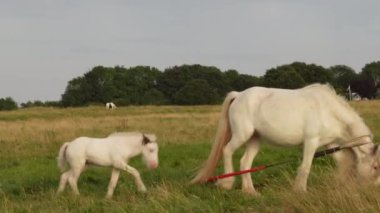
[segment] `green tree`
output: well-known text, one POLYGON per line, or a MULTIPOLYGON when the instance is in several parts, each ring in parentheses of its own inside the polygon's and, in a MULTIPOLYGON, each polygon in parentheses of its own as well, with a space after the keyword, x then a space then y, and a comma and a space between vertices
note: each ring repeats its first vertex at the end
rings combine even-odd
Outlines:
POLYGON ((216 97, 218 100, 222 100, 227 92, 231 90, 227 77, 218 68, 209 66, 204 66, 196 64, 194 65, 188 65, 176 66, 166 69, 158 80, 157 88, 164 93, 166 97, 174 103, 174 95, 186 85, 190 81, 197 79, 202 79, 206 81, 213 89, 217 93, 216 97))
POLYGON ((281 66, 276 68, 273 68, 267 71, 264 76, 264 82, 265 86, 270 87, 280 88, 293 89, 302 87, 306 85, 306 83, 304 80, 296 70, 291 66, 287 65, 286 65, 281 66))
POLYGON ((18 108, 17 105, 17 104, 11 97, 7 97, 5 98, 1 98, 0 101, 0 111, 5 110, 13 110, 18 108))
POLYGON ((104 103, 110 101, 115 98, 116 94, 116 88, 114 87, 113 80, 115 73, 114 69, 101 66, 97 66, 90 71, 84 74, 84 82, 83 86, 85 91, 86 98, 86 102, 95 103, 104 103))
POLYGON ((214 88, 210 86, 206 80, 200 79, 194 79, 188 82, 187 82, 185 86, 178 91, 174 96, 174 101, 176 104, 183 105, 192 105, 211 104, 215 104, 218 100, 218 95, 214 88))
POLYGON ((326 83, 331 81, 332 80, 332 76, 329 70, 324 68, 324 67, 314 64, 308 64, 301 62, 293 62, 293 63, 289 65, 289 66, 293 67, 296 72, 300 75, 305 82, 306 84, 319 83, 326 83))
POLYGON ((78 77, 69 81, 61 100, 62 106, 66 107, 71 106, 81 106, 86 105, 88 101, 86 98, 86 93, 88 93, 88 92, 84 86, 85 82, 84 77, 78 77))
POLYGON ((332 78, 331 83, 339 94, 346 94, 346 90, 350 84, 354 81, 358 79, 358 76, 352 68, 345 65, 337 65, 329 68, 331 75, 332 73, 332 78))
POLYGON ((361 75, 370 80, 373 81, 373 82, 375 86, 379 86, 380 84, 380 61, 375 61, 377 62, 372 62, 365 65, 362 70, 361 75))
MULTIPOLYGON (((114 82, 117 92, 117 96, 118 100, 122 100, 123 104, 119 105, 127 105, 132 104, 137 105, 145 103, 143 95, 148 91, 156 88, 158 79, 162 73, 156 68, 147 66, 139 66, 126 69, 122 69, 118 68, 116 76, 114 82)), ((156 98, 161 98, 160 96, 156 98)))
POLYGON ((160 91, 154 88, 145 92, 142 97, 141 104, 144 105, 161 105, 166 104, 169 102, 166 98, 164 94, 160 91))

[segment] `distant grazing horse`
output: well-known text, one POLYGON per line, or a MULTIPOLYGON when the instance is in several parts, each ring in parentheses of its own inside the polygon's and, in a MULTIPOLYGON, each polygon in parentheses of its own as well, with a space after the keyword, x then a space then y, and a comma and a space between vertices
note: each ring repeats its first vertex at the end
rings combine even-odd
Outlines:
POLYGON ((111 110, 112 109, 116 109, 117 108, 115 104, 113 102, 109 102, 107 103, 106 104, 106 109, 111 110))
POLYGON ((147 165, 147 167, 153 169, 158 167, 158 146, 156 142, 156 136, 151 134, 145 134, 134 132, 131 133, 115 133, 110 135, 106 138, 98 138, 80 137, 71 142, 64 143, 60 149, 58 159, 58 165, 63 173, 61 176, 58 193, 62 192, 68 181, 75 194, 79 194, 79 191, 77 187, 77 182, 80 175, 87 165, 109 166, 113 168, 106 198, 112 197, 121 170, 125 171, 133 175, 139 191, 146 191, 146 188, 140 177, 139 171, 127 164, 128 160, 133 157, 142 154, 144 160, 147 165), (66 162, 69 165, 70 169, 65 172, 65 166, 66 162))
MULTIPOLYGON (((319 147, 343 144, 348 141, 359 136, 368 135, 359 141, 368 144, 336 153, 334 157, 345 174, 349 170, 358 172, 362 177, 368 178, 380 185, 380 175, 378 171, 379 159, 378 147, 372 143, 372 136, 369 129, 358 114, 328 85, 314 84, 303 88, 293 90, 257 87, 253 87, 241 92, 230 92, 225 99, 223 104, 218 128, 212 149, 207 160, 192 182, 204 182, 212 175, 223 152, 225 173, 233 172, 232 155, 241 145, 246 144, 246 151, 240 161, 240 170, 250 169, 253 160, 258 152, 261 138, 272 143, 285 146, 303 145, 303 159, 298 171, 294 187, 298 191, 307 191, 307 181, 314 154, 319 147)), ((250 173, 242 175, 242 190, 252 194, 257 194, 254 188, 250 173)), ((229 189, 233 187, 234 177, 218 180, 217 185, 229 189)))

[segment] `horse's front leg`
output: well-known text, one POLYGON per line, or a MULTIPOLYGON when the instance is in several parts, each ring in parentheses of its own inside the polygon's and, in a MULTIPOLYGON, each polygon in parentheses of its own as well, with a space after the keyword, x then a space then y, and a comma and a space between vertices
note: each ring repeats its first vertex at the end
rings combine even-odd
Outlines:
POLYGON ((114 190, 118 181, 119 176, 120 172, 118 169, 114 168, 113 168, 109 184, 107 193, 106 198, 111 198, 114 192, 114 190))
MULTIPOLYGON (((332 155, 336 162, 338 166, 338 178, 343 181, 347 180, 347 178, 349 178, 353 177, 355 168, 355 157, 353 152, 350 148, 349 150, 342 150, 333 154, 332 155)), ((328 148, 334 148, 338 146, 337 144, 331 144, 326 147, 328 148)))
POLYGON ((319 139, 317 138, 312 138, 304 141, 304 144, 303 157, 301 165, 299 166, 297 176, 295 181, 294 190, 304 192, 308 191, 307 190, 307 181, 314 156, 315 153, 319 145, 319 139))

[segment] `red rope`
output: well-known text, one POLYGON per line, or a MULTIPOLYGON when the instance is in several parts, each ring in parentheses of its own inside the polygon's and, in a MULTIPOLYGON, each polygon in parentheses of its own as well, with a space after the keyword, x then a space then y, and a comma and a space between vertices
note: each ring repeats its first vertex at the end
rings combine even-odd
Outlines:
POLYGON ((260 165, 262 166, 259 166, 246 170, 235 172, 225 174, 209 178, 206 182, 213 182, 219 179, 227 178, 228 177, 235 176, 247 173, 251 173, 263 170, 267 168, 269 166, 265 165, 260 165))

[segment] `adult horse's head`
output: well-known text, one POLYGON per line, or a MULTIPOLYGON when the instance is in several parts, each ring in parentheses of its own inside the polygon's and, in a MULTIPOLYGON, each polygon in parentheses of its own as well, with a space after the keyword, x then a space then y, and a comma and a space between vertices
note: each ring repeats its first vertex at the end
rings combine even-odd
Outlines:
POLYGON ((366 139, 369 143, 363 145, 358 147, 355 152, 357 153, 357 162, 358 160, 357 169, 358 173, 360 177, 365 179, 365 180, 375 184, 376 185, 380 185, 380 149, 379 144, 376 144, 372 143, 372 137, 367 137, 366 139))
POLYGON ((158 157, 158 152, 159 150, 158 145, 156 142, 156 136, 151 134, 146 134, 148 135, 143 134, 142 142, 143 146, 142 153, 143 159, 146 164, 148 168, 153 169, 157 168, 159 164, 158 157))

